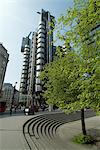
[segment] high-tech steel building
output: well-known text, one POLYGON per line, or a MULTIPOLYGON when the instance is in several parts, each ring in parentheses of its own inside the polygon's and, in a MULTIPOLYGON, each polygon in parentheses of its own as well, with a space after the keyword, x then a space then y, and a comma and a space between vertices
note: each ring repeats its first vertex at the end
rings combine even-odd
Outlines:
MULTIPOLYGON (((36 99, 36 96, 38 99, 42 90, 42 82, 39 78, 39 75, 42 70, 44 65, 47 63, 48 63, 53 60, 54 50, 55 52, 55 46, 53 46, 53 35, 52 31, 51 34, 47 34, 54 28, 52 27, 51 26, 51 22, 53 25, 54 21, 54 17, 49 13, 51 12, 45 11, 44 12, 43 8, 41 12, 38 12, 40 16, 40 21, 38 26, 38 30, 37 31, 32 33, 32 38, 30 38, 30 34, 25 38, 23 38, 22 43, 21 52, 23 52, 23 65, 21 77, 20 88, 20 94, 22 98, 22 94, 23 95, 27 97, 26 99, 31 99, 30 96, 34 94, 36 99)), ((20 100, 21 102, 21 97, 20 100)))

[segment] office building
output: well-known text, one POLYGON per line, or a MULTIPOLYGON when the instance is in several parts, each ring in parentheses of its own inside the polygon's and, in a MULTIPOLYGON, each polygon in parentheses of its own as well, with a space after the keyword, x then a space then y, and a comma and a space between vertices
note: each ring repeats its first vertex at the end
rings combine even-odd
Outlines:
POLYGON ((20 101, 24 101, 22 99, 23 96, 25 98, 24 103, 25 101, 26 100, 29 104, 31 100, 32 101, 34 95, 36 101, 37 98, 40 103, 41 103, 40 99, 40 94, 42 91, 42 82, 39 78, 40 73, 43 69, 43 66, 53 60, 54 50, 55 52, 55 46, 53 46, 53 33, 52 31, 50 35, 49 32, 54 29, 51 27, 51 23, 52 23, 54 27, 54 17, 48 11, 44 11, 42 8, 42 11, 38 13, 40 17, 40 21, 38 26, 38 30, 32 33, 32 37, 30 39, 31 33, 25 38, 23 38, 22 43, 21 51, 23 54, 23 65, 21 77, 20 88, 20 101))
POLYGON ((3 45, 4 44, 0 43, 0 92, 1 94, 3 84, 6 71, 8 61, 9 55, 7 52, 7 51, 3 45))
POLYGON ((12 101, 13 99, 13 104, 16 105, 18 105, 19 97, 19 91, 17 90, 16 89, 14 94, 14 86, 13 88, 12 84, 8 83, 4 83, 2 90, 3 92, 3 97, 2 98, 5 102, 6 100, 6 106, 10 108, 12 101), (14 95, 14 100, 13 97, 13 93, 14 95))

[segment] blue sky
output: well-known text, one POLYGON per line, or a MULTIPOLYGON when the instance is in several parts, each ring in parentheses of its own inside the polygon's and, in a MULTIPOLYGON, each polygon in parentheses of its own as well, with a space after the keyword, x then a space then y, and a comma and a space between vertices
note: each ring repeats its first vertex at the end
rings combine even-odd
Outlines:
POLYGON ((18 82, 17 87, 18 90, 19 88, 20 82, 23 57, 20 50, 21 48, 22 37, 28 35, 30 31, 34 31, 37 27, 38 26, 39 16, 36 12, 39 11, 41 11, 42 8, 49 11, 57 19, 60 15, 61 14, 65 13, 67 8, 72 6, 72 1, 74 0, 0 0, 0 41, 8 51, 9 55, 9 62, 8 64, 4 82, 8 82, 13 84, 13 86, 15 82, 18 82))

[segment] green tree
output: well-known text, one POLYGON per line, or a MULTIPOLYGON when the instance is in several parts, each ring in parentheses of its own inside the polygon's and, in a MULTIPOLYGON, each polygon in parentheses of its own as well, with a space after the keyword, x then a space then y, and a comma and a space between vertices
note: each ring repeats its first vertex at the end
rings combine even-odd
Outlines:
POLYGON ((57 38, 61 40, 66 48, 61 50, 59 47, 57 50, 57 54, 58 58, 55 59, 55 60, 45 67, 44 71, 41 74, 41 79, 44 80, 44 86, 46 90, 44 91, 43 95, 49 104, 55 104, 60 108, 68 113, 81 109, 81 114, 82 130, 84 135, 86 135, 85 123, 84 118, 84 108, 90 107, 91 108, 98 112, 100 112, 100 107, 99 80, 99 69, 100 71, 99 51, 100 47, 99 36, 100 36, 98 28, 100 27, 99 22, 99 16, 100 12, 99 7, 99 0, 75 0, 73 7, 68 9, 66 12, 66 14, 61 16, 58 20, 58 25, 57 23, 56 29, 58 29, 57 38), (73 47, 74 51, 70 51, 69 48, 69 42, 72 47, 73 47), (91 76, 84 76, 85 73, 89 74, 91 76))

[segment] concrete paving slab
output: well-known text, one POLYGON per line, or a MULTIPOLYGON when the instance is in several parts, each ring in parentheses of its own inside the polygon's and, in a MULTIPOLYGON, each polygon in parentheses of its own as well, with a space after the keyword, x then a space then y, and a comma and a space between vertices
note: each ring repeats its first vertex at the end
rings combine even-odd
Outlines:
MULTIPOLYGON (((35 116, 26 116, 22 115, 24 116, 13 116, 4 118, 0 118, 0 150, 29 150, 29 149, 23 136, 22 128, 24 123, 29 119, 35 116)), ((100 150, 100 149, 95 146, 89 145, 82 145, 76 144, 71 141, 73 136, 79 134, 81 131, 81 122, 79 121, 73 121, 75 122, 70 122, 65 124, 65 125, 60 126, 57 130, 58 138, 64 142, 61 142, 65 145, 63 149, 63 145, 61 150, 93 150, 100 150)), ((90 129, 95 129, 99 131, 100 129, 100 116, 96 116, 96 117, 87 118, 86 121, 86 127, 90 132, 90 129)))
POLYGON ((22 129, 24 122, 34 116, 10 116, 12 117, 4 118, 0 118, 0 150, 29 150, 29 149, 24 139, 22 129))
MULTIPOLYGON (((76 135, 80 134, 82 132, 81 129, 81 121, 75 121, 73 122, 67 123, 61 126, 57 129, 57 133, 60 139, 66 144, 66 148, 69 150, 100 150, 100 147, 98 147, 94 145, 85 145, 77 144, 73 142, 72 143, 72 138, 76 135)), ((100 129, 100 116, 96 116, 94 117, 93 117, 85 119, 86 123, 87 133, 89 129, 100 129)))

